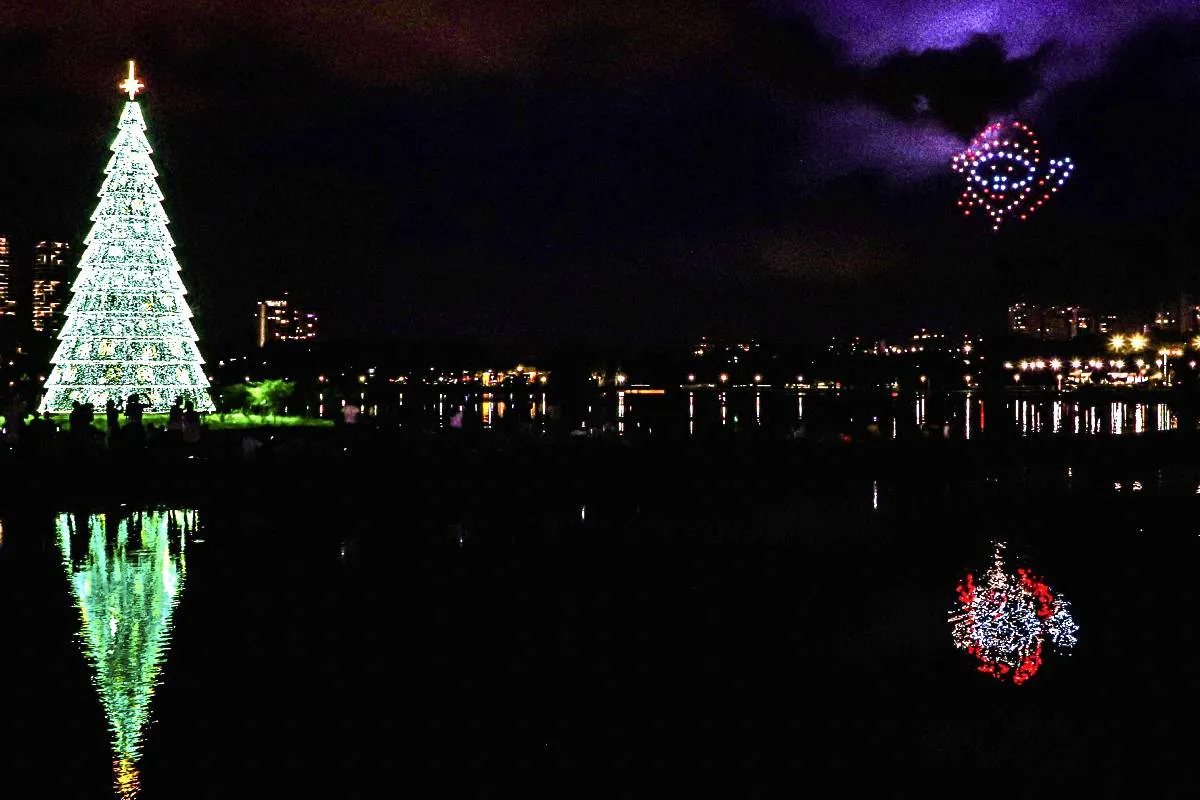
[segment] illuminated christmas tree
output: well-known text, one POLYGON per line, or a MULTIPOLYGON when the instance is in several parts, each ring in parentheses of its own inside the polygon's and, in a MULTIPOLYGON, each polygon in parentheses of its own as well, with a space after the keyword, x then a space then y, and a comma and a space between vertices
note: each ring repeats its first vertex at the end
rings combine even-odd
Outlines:
POLYGON ((75 602, 82 615, 80 640, 95 671, 94 680, 113 735, 115 781, 118 795, 125 800, 135 797, 139 786, 137 767, 143 730, 149 719, 149 708, 169 642, 171 616, 182 589, 186 562, 183 554, 188 531, 194 524, 194 512, 165 511, 145 513, 119 519, 103 515, 73 518, 68 514, 59 514, 57 525, 59 542, 75 602), (86 551, 72 554, 72 540, 86 544, 86 551))
POLYGON ((110 398, 120 406, 135 392, 148 411, 166 411, 178 396, 194 402, 198 411, 214 411, 185 293, 167 224, 141 109, 134 97, 142 87, 130 61, 128 77, 119 87, 130 95, 122 113, 93 219, 72 291, 40 411, 68 412, 76 401, 102 407, 110 398))

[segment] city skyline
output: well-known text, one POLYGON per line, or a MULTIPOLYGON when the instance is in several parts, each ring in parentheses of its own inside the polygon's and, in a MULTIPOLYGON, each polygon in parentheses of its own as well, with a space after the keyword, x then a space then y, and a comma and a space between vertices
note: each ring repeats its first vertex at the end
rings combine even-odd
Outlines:
POLYGON ((337 20, 338 46, 307 36, 300 8, 255 23, 218 5, 163 20, 153 14, 53 14, 51 6, 17 10, 5 40, 16 44, 23 81, 5 86, 0 104, 20 110, 0 131, 0 165, 12 179, 0 205, 0 226, 22 242, 55 235, 79 247, 109 121, 107 97, 128 56, 144 64, 146 120, 168 168, 164 190, 203 335, 217 337, 248 327, 241 309, 283 286, 309 286, 329 301, 321 320, 348 338, 461 337, 543 344, 566 340, 667 343, 715 329, 791 339, 867 328, 964 327, 1004 297, 1073 295, 1085 306, 1120 297, 1140 305, 1185 289, 1197 264, 1196 202, 1182 182, 1153 178, 1197 169, 1183 120, 1200 97, 1187 63, 1200 31, 1196 9, 1182 2, 1156 2, 1129 13, 1068 4, 1056 18, 973 17, 953 7, 899 9, 863 2, 858 10, 797 2, 734 12, 681 1, 639 16, 628 3, 571 16, 525 5, 498 20, 469 3, 457 20, 436 13, 412 26, 399 3, 352 10, 337 20), (956 216, 954 202, 961 188, 950 161, 988 121, 1023 118, 1077 164, 1069 190, 1034 218, 994 234, 956 216), (859 32, 846 21, 869 7, 872 25, 859 32), (385 45, 389 41, 421 56, 397 60, 385 45))

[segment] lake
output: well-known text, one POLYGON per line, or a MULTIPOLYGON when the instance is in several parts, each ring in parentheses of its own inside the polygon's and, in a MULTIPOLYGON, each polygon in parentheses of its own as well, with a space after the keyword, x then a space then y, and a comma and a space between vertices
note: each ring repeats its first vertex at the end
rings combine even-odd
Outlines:
POLYGON ((800 479, 777 474, 769 489, 720 477, 651 502, 581 489, 511 502, 422 502, 418 495, 210 502, 200 507, 15 508, 0 522, 0 607, 4 612, 0 685, 5 686, 3 775, 14 796, 92 797, 377 796, 380 790, 447 796, 654 796, 721 792, 741 797, 792 794, 809 790, 936 796, 992 784, 1017 797, 1059 789, 1099 796, 1166 795, 1194 791, 1193 718, 1185 705, 1198 683, 1193 566, 1200 554, 1200 471, 1189 464, 1092 460, 957 475, 816 471, 800 479), (1070 607, 1077 643, 1061 648, 1034 631, 1003 634, 1020 645, 1045 640, 1037 673, 1019 683, 981 671, 982 659, 956 646, 951 621, 966 574, 983 585, 1000 541, 1007 571, 1027 570, 1070 607))
POLYGON ((1019 394, 964 392, 907 394, 857 391, 829 392, 770 389, 707 390, 630 388, 595 390, 565 399, 554 392, 525 393, 511 390, 489 392, 409 391, 372 398, 363 393, 363 407, 387 424, 422 430, 441 430, 462 427, 501 431, 516 430, 539 434, 581 430, 604 431, 619 435, 686 437, 745 434, 766 435, 864 435, 893 439, 932 434, 967 439, 988 435, 1038 435, 1103 436, 1160 432, 1179 428, 1179 420, 1162 395, 1121 392, 1066 394, 1031 393, 1019 394))

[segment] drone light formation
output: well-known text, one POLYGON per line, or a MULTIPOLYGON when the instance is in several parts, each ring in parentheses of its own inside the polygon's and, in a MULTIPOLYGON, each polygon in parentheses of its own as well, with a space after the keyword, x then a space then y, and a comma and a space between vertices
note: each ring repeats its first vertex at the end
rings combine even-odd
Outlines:
POLYGON ((1069 602, 1053 593, 1048 585, 1026 568, 1018 568, 1014 574, 1006 568, 1004 560, 1004 543, 996 543, 991 567, 978 583, 973 573, 968 573, 956 590, 959 605, 949 616, 955 646, 970 653, 978 662, 977 670, 1000 680, 1010 680, 1018 686, 1035 675, 1042 665, 1047 644, 1056 649, 1069 650, 1076 644, 1078 627, 1071 616, 1069 602))
POLYGON ((988 215, 994 230, 998 231, 1006 218, 1014 216, 1024 221, 1061 188, 1075 167, 1069 157, 1043 161, 1037 136, 1029 126, 1019 120, 1008 123, 994 123, 979 133, 965 150, 953 157, 951 167, 966 179, 966 186, 957 203, 967 217, 977 209, 988 215))

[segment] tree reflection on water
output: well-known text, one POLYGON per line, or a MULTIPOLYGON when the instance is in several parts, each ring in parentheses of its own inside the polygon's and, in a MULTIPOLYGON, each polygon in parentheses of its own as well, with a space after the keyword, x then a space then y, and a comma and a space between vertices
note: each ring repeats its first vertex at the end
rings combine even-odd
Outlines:
POLYGON ((111 729, 117 795, 125 800, 135 797, 140 787, 137 766, 143 732, 149 718, 150 705, 169 645, 172 614, 183 587, 186 570, 186 539, 196 527, 194 510, 159 510, 126 514, 59 515, 56 521, 57 537, 74 599, 83 619, 79 636, 86 656, 95 671, 93 677, 111 729))

